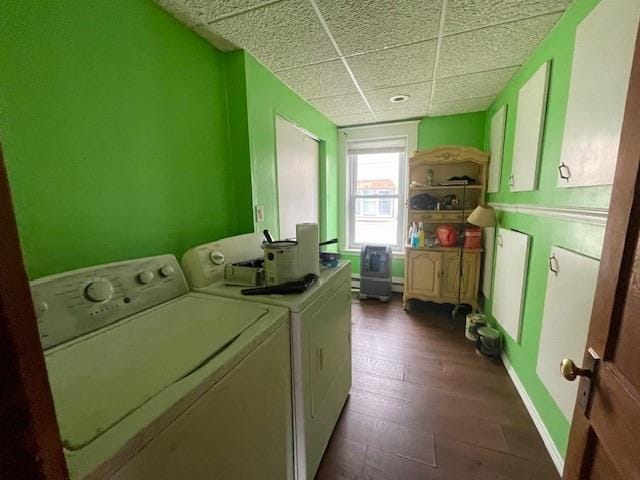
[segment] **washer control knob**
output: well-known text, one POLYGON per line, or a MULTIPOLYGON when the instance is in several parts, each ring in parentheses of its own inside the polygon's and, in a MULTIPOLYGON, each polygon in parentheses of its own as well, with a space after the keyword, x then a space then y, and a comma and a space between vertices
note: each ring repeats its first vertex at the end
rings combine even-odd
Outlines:
POLYGON ((113 291, 113 287, 107 280, 101 279, 92 282, 86 287, 84 293, 86 298, 91 301, 96 302, 103 302, 111 298, 113 291))
POLYGON ((137 277, 138 281, 143 284, 148 284, 153 280, 155 276, 154 275, 151 271, 147 270, 140 272, 137 277))
POLYGON ((225 258, 223 253, 218 250, 214 250, 210 252, 209 257, 212 262, 216 265, 222 265, 224 262, 225 258))
POLYGON ((160 268, 160 274, 164 277, 168 277, 174 274, 175 271, 173 266, 167 264, 160 268))

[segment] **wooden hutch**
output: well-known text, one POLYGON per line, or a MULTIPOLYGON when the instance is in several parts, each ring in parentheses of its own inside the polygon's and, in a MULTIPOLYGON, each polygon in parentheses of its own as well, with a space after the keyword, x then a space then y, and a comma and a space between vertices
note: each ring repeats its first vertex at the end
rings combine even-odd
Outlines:
MULTIPOLYGON (((474 208, 484 202, 486 192, 487 170, 489 154, 474 148, 451 146, 445 146, 433 149, 414 152, 409 161, 409 192, 407 204, 408 214, 408 227, 414 222, 423 222, 426 237, 435 236, 437 225, 454 224, 460 232, 474 208), (434 208, 424 209, 412 209, 411 197, 426 193, 438 201, 434 208), (445 185, 454 177, 468 177, 474 181, 466 185, 445 185), (452 205, 449 201, 454 194, 456 199, 452 205)), ((403 302, 406 309, 409 298, 440 303, 456 303, 458 296, 459 263, 460 253, 459 247, 428 246, 415 248, 409 245, 408 230, 405 234, 405 278, 403 302)), ((463 255, 463 273, 461 287, 461 303, 470 304, 475 311, 477 307, 482 249, 465 249, 463 255)))

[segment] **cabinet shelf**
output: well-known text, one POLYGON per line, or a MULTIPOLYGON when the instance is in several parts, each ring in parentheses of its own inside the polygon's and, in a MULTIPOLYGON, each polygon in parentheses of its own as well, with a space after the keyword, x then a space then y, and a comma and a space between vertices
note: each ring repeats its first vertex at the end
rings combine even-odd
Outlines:
MULTIPOLYGON (((410 191, 436 191, 456 189, 463 189, 464 185, 455 185, 445 186, 440 185, 436 186, 427 186, 423 187, 419 186, 410 186, 410 191)), ((472 184, 466 186, 466 190, 481 190, 485 187, 482 185, 472 184)))
MULTIPOLYGON (((409 245, 405 245, 406 250, 423 251, 446 252, 455 252, 459 253, 459 247, 413 247, 409 245)), ((465 248, 463 253, 481 253, 484 251, 482 248, 474 249, 465 248)))
MULTIPOLYGON (((423 210, 409 209, 409 213, 421 214, 434 213, 445 213, 462 215, 463 210, 423 210)), ((476 207, 472 207, 464 210, 465 215, 469 215, 475 208, 476 207)))

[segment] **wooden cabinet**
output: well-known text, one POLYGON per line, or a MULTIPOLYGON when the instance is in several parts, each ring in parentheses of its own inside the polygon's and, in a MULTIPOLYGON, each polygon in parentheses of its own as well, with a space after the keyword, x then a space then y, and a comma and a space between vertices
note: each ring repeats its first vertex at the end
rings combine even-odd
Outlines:
POLYGON ((439 296, 440 288, 440 281, 442 269, 442 253, 422 250, 411 249, 407 249, 406 261, 407 275, 409 282, 411 292, 419 296, 430 297, 435 297, 439 296))
MULTIPOLYGON (((440 303, 456 303, 458 296, 459 258, 459 251, 454 248, 418 248, 406 247, 405 254, 405 282, 403 300, 405 304, 410 299, 415 299, 440 303)), ((460 286, 461 290, 461 302, 471 305, 476 310, 478 296, 481 250, 466 250, 463 256, 463 274, 460 286)))
MULTIPOLYGON (((433 241, 438 225, 455 224, 460 234, 466 226, 468 217, 478 204, 484 203, 489 154, 474 148, 447 146, 434 149, 415 152, 409 161, 409 200, 407 204, 407 218, 409 226, 412 222, 422 222, 426 237, 433 241), (460 179, 468 183, 461 184, 460 179)), ((404 301, 415 299, 440 303, 457 303, 460 274, 460 251, 458 247, 413 248, 407 244, 405 251, 405 270, 404 301)), ((463 258, 463 271, 460 286, 460 301, 477 309, 481 255, 482 249, 466 249, 463 258)))
MULTIPOLYGON (((460 258, 459 252, 447 252, 442 254, 443 258, 442 262, 443 268, 441 291, 440 292, 441 296, 456 300, 458 295, 458 285, 460 258)), ((477 291, 476 287, 478 267, 477 263, 480 253, 464 253, 463 258, 463 269, 462 280, 460 283, 461 299, 466 303, 473 302, 477 291)))

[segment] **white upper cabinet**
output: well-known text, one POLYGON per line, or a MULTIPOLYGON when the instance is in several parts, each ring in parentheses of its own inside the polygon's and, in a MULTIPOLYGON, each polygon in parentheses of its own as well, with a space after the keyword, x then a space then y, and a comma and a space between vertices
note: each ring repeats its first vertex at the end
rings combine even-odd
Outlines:
POLYGON ((553 247, 549 262, 549 269, 537 363, 537 374, 567 419, 571 420, 579 382, 568 382, 560 375, 559 366, 562 358, 582 359, 586 345, 591 313, 596 287, 599 264, 597 260, 557 247, 553 247))
POLYGON ((494 114, 491 120, 490 135, 490 159, 488 171, 488 175, 487 192, 491 193, 500 191, 501 181, 501 170, 503 158, 503 152, 504 136, 506 116, 507 106, 504 105, 494 114))
POLYGON ((538 169, 544 128, 548 83, 549 63, 547 62, 535 73, 519 91, 517 109, 512 166, 511 176, 509 180, 511 192, 536 190, 537 186, 538 169))
POLYGON ((640 2, 636 0, 602 0, 577 28, 561 155, 558 171, 558 187, 574 187, 612 184, 614 175, 637 29, 640 16, 640 2))
POLYGON ((493 293, 492 313, 494 317, 512 339, 519 343, 528 261, 530 236, 522 233, 502 228, 499 228, 497 238, 495 273, 493 293))
POLYGON ((484 251, 483 262, 482 288, 482 292, 485 298, 490 298, 492 284, 493 270, 493 265, 496 229, 495 227, 487 227, 483 229, 483 245, 484 251))

